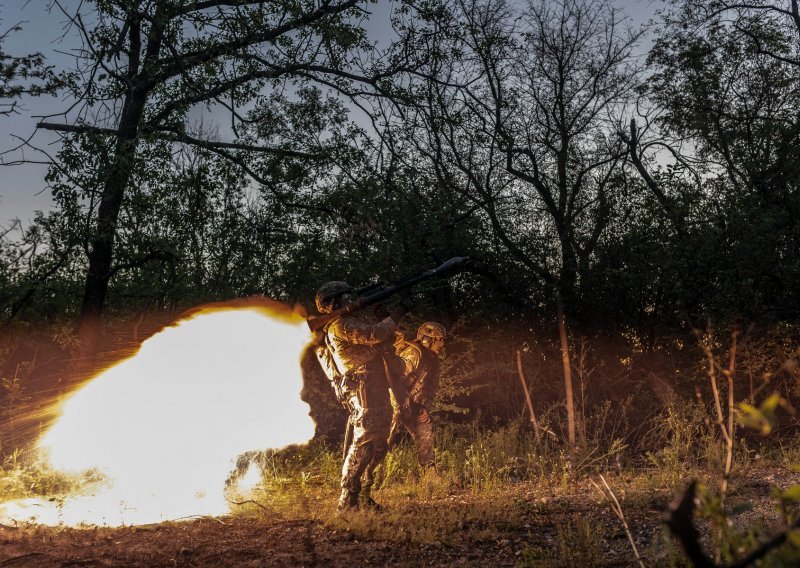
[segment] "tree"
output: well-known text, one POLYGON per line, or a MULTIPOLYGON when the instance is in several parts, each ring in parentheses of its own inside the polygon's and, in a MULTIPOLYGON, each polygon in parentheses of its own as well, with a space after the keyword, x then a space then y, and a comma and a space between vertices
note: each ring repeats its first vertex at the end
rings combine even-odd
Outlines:
POLYGON ((568 346, 563 307, 578 312, 581 272, 588 269, 597 243, 606 228, 615 197, 611 190, 626 153, 616 134, 619 118, 639 75, 631 52, 640 34, 626 28, 625 21, 609 2, 601 0, 567 0, 556 2, 531 2, 520 12, 507 3, 472 0, 452 7, 463 32, 441 23, 444 44, 433 50, 441 56, 432 64, 417 115, 420 127, 414 134, 419 149, 432 163, 441 185, 461 194, 485 215, 493 236, 528 277, 530 286, 549 288, 556 302, 565 372, 571 444, 575 442, 568 346))
POLYGON ((23 56, 14 56, 3 51, 2 45, 12 33, 22 31, 22 25, 18 24, 0 32, 0 116, 6 116, 18 112, 18 98, 24 95, 35 96, 54 93, 63 83, 65 77, 56 75, 51 67, 46 64, 44 56, 39 52, 23 56))
POLYGON ((80 249, 75 227, 70 224, 68 217, 55 212, 43 213, 38 211, 31 225, 25 226, 17 220, 8 228, 0 232, 0 330, 4 329, 15 319, 20 319, 23 313, 31 320, 41 320, 58 321, 73 314, 76 307, 70 300, 74 295, 78 286, 75 275, 81 270, 80 249))
MULTIPOLYGON (((244 152, 259 155, 246 170, 265 180, 274 174, 303 168, 302 163, 321 158, 318 153, 299 148, 300 143, 268 123, 276 117, 265 114, 250 116, 244 111, 251 101, 264 103, 288 90, 303 96, 302 85, 315 83, 329 88, 344 89, 355 80, 368 90, 378 91, 381 79, 392 72, 369 61, 371 47, 360 24, 370 0, 226 1, 113 0, 93 3, 91 18, 80 11, 67 15, 85 42, 79 59, 82 75, 75 88, 75 119, 72 124, 39 123, 40 128, 102 137, 111 148, 97 176, 96 214, 87 254, 88 266, 78 330, 88 352, 93 343, 114 267, 115 243, 120 211, 129 188, 137 155, 142 145, 156 140, 195 145, 245 164, 244 152), (228 111, 236 141, 224 142, 194 137, 185 123, 189 112, 200 104, 228 111), (84 22, 97 21, 92 28, 84 22)), ((388 54, 385 60, 390 67, 408 64, 401 57, 388 54)))
POLYGON ((800 244, 798 186, 800 179, 798 148, 800 125, 797 115, 800 68, 797 55, 796 1, 788 11, 768 2, 701 2, 686 0, 664 16, 664 28, 648 57, 653 73, 643 88, 651 103, 661 110, 657 123, 665 140, 689 141, 682 151, 673 151, 680 164, 690 166, 696 173, 693 183, 699 192, 711 197, 700 201, 705 209, 688 216, 689 209, 649 174, 643 162, 648 143, 641 143, 634 123, 627 138, 631 155, 641 174, 677 228, 685 236, 689 220, 699 221, 717 229, 712 235, 706 230, 705 241, 713 243, 685 274, 689 278, 699 270, 709 272, 707 281, 686 288, 706 287, 705 298, 692 301, 696 308, 719 306, 749 316, 798 310, 798 302, 793 292, 798 280, 797 254, 800 244))

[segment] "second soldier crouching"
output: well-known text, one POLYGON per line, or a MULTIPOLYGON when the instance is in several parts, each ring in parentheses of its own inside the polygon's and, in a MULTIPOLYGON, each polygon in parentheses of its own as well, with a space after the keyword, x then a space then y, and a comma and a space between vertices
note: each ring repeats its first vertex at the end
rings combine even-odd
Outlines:
POLYGON ((389 440, 390 446, 401 423, 411 435, 416 445, 420 465, 425 469, 435 469, 434 437, 432 421, 430 416, 440 380, 440 364, 439 357, 444 345, 446 334, 445 328, 441 324, 434 322, 425 322, 418 329, 416 339, 411 341, 401 339, 395 343, 396 350, 405 363, 404 381, 409 401, 409 409, 402 408, 394 396, 392 398, 393 414, 389 440))

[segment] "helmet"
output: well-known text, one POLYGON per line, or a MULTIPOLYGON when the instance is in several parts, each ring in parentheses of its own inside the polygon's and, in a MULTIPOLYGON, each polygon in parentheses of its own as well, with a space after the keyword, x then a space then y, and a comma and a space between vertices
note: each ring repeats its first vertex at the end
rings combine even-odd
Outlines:
POLYGON ((345 294, 353 292, 353 288, 347 283, 342 281, 332 281, 322 285, 317 291, 315 299, 316 307, 320 313, 331 313, 335 307, 336 299, 345 294))
POLYGON ((444 345, 444 340, 446 336, 446 330, 442 325, 436 322, 425 322, 418 328, 417 335, 417 340, 422 344, 437 353, 439 352, 444 345))
POLYGON ((418 328, 417 335, 417 339, 421 341, 424 337, 428 337, 432 339, 439 339, 444 340, 446 336, 445 328, 440 324, 436 322, 425 322, 418 328))

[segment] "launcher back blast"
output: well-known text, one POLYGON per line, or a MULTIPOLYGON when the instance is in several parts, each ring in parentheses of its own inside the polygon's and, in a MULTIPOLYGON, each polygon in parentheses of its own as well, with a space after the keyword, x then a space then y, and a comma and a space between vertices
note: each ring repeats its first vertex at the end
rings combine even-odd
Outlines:
POLYGON ((322 329, 333 319, 351 314, 364 308, 382 301, 425 280, 435 277, 449 276, 461 270, 467 263, 469 257, 454 257, 435 268, 424 272, 416 276, 398 282, 358 298, 351 303, 329 313, 316 316, 308 316, 307 322, 310 329, 315 332, 322 329))

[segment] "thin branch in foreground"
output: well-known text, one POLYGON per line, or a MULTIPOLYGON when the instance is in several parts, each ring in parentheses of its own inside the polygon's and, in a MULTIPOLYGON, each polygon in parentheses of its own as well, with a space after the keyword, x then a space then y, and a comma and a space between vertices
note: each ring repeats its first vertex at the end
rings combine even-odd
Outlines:
POLYGON ((230 504, 234 505, 241 506, 248 504, 252 504, 257 506, 263 510, 269 513, 274 513, 274 511, 268 507, 254 500, 249 499, 242 501, 234 501, 226 498, 226 501, 230 504))
MULTIPOLYGON (((696 499, 697 481, 693 480, 689 485, 683 495, 676 499, 665 513, 663 519, 673 536, 677 539, 691 563, 697 568, 720 568, 703 551, 700 542, 700 535, 693 523, 693 517, 696 499)), ((786 542, 790 533, 800 528, 800 518, 757 547, 742 559, 729 565, 728 568, 744 568, 749 566, 786 542)))
POLYGON ((679 542, 686 555, 695 568, 716 568, 715 564, 703 551, 700 542, 700 535, 693 523, 693 517, 697 485, 697 480, 690 483, 683 495, 674 502, 664 514, 664 522, 674 536, 679 542))
MULTIPOLYGON (((288 157, 294 157, 308 159, 318 159, 321 155, 296 150, 242 143, 221 142, 201 139, 193 137, 178 129, 165 127, 155 130, 143 129, 139 132, 142 136, 153 135, 162 141, 182 143, 211 150, 216 149, 229 149, 249 151, 288 157)), ((117 136, 119 132, 115 129, 76 124, 61 124, 45 122, 38 122, 36 128, 60 132, 117 136)))
POLYGON ((540 441, 541 433, 537 418, 536 417, 527 383, 523 371, 521 356, 521 351, 517 348, 516 355, 516 360, 519 377, 521 381, 527 405, 530 415, 530 419, 535 432, 537 443, 540 441))
POLYGON ((628 524, 621 506, 616 496, 611 488, 601 473, 600 478, 603 484, 603 489, 592 480, 589 480, 592 484, 605 498, 609 499, 613 511, 622 524, 627 538, 631 546, 637 561, 641 568, 646 568, 634 540, 628 524))

